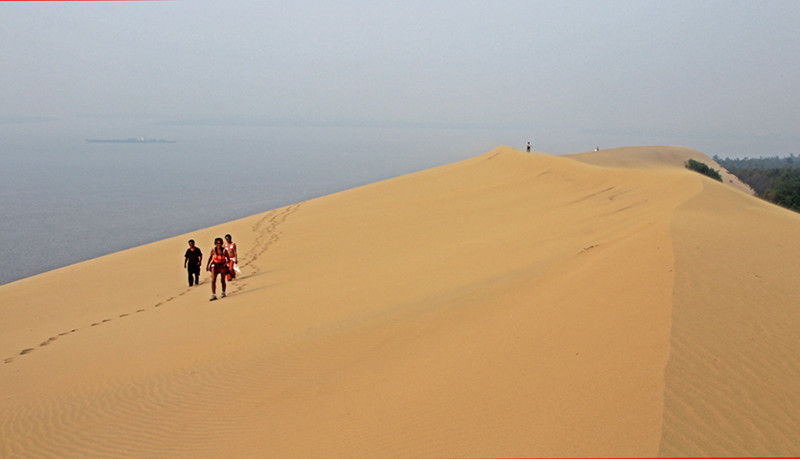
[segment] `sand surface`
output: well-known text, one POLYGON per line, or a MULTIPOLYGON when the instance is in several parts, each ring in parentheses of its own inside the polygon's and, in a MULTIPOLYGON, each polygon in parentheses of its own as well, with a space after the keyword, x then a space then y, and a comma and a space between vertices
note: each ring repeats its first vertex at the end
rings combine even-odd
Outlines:
POLYGON ((800 455, 800 248, 800 216, 752 197, 734 177, 719 183, 682 167, 688 157, 720 167, 700 152, 680 147, 634 147, 561 157, 526 153, 503 147, 479 157, 315 199, 42 274, 0 287, 0 457, 434 457, 800 455), (230 232, 239 246, 242 275, 228 286, 229 297, 211 303, 209 276, 203 272, 201 286, 188 288, 182 264, 187 238, 194 238, 207 256, 214 237, 230 232))

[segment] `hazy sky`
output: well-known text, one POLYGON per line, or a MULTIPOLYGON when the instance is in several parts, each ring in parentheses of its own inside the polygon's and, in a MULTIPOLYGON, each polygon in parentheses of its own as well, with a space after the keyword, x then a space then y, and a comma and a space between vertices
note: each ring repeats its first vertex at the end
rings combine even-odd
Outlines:
MULTIPOLYGON (((0 123, 7 125, 25 118, 138 115, 178 122, 189 119, 377 125, 419 125, 530 130, 538 138, 579 136, 606 139, 643 139, 698 148, 708 153, 800 153, 800 32, 800 1, 505 1, 173 0, 169 1, 0 2, 0 123)), ((560 139, 551 138, 543 142, 557 151, 560 139)))

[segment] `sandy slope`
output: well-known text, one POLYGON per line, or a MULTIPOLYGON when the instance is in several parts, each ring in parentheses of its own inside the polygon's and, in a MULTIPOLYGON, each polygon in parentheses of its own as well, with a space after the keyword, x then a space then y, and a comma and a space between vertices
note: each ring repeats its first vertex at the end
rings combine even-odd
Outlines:
POLYGON ((673 147, 638 147, 562 157, 523 153, 504 147, 476 158, 316 199, 61 269, 0 287, 0 456, 131 457, 399 457, 707 455, 800 454, 800 342, 798 335, 800 284, 793 282, 800 246, 792 237, 800 227, 800 217, 745 194, 728 181, 724 185, 682 168, 687 157, 711 161, 697 151, 673 147), (186 289, 181 258, 189 236, 208 254, 212 237, 231 232, 242 251, 243 274, 229 289, 230 297, 210 303, 207 277, 202 286, 186 289))

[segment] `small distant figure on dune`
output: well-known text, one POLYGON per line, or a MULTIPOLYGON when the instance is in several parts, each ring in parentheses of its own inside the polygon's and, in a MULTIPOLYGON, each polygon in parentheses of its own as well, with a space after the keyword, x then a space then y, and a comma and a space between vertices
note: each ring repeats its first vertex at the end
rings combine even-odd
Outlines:
POLYGON ((215 238, 214 242, 215 246, 212 250, 212 254, 208 260, 206 269, 212 273, 211 287, 212 291, 212 296, 209 301, 217 300, 216 291, 216 281, 218 274, 220 278, 222 291, 221 296, 223 299, 226 295, 226 275, 228 275, 230 259, 227 251, 223 246, 223 242, 222 238, 215 238))
POLYGON ((531 151, 531 143, 529 142, 527 142, 526 150, 529 154, 531 151))
POLYGON ((199 285, 199 277, 202 261, 202 253, 200 249, 195 246, 195 241, 191 239, 188 242, 189 247, 185 253, 185 258, 184 267, 188 272, 188 278, 189 286, 199 285))
POLYGON ((599 146, 595 148, 595 151, 600 151, 599 146))
POLYGON ((233 280, 240 271, 238 267, 238 260, 237 249, 236 245, 232 240, 232 236, 228 233, 225 237, 225 242, 222 246, 227 250, 230 261, 229 264, 229 271, 227 275, 227 280, 233 280))

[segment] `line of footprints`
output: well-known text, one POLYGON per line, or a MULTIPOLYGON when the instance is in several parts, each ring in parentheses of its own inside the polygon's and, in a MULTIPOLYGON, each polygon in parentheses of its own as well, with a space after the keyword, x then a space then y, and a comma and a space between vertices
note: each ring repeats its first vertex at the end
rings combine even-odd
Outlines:
MULTIPOLYGON (((285 221, 287 216, 297 210, 301 202, 283 209, 280 213, 277 210, 269 212, 253 226, 253 230, 261 233, 257 239, 252 256, 244 266, 252 265, 262 254, 266 252, 270 245, 277 241, 279 232, 277 228, 279 224, 285 221), (265 228, 261 229, 265 222, 270 224, 265 228)), ((16 358, 33 352, 38 348, 47 346, 59 339, 79 331, 79 327, 59 333, 55 336, 50 337, 35 347, 26 348, 18 352, 18 354, 4 359, 3 363, 8 364, 14 362, 16 358)), ((184 295, 190 291, 190 287, 182 292, 163 301, 157 303, 151 308, 158 308, 184 295)), ((149 309, 138 309, 133 313, 127 313, 119 314, 117 318, 124 318, 136 314, 145 312, 149 309)), ((240 291, 248 284, 243 282, 235 282, 233 294, 240 291)), ((98 326, 110 322, 115 319, 107 318, 101 321, 92 323, 90 327, 98 326)), ((256 274, 261 270, 254 265, 250 275, 256 274)), ((245 276, 240 279, 243 280, 250 276, 245 276)))
MULTIPOLYGON (((47 346, 54 342, 60 338, 76 332, 80 330, 79 328, 73 328, 71 330, 59 333, 55 336, 50 337, 46 340, 42 342, 36 347, 27 348, 22 350, 15 356, 3 359, 4 364, 12 363, 17 357, 34 352, 37 348, 47 346)), ((152 307, 157 308, 187 293, 189 290, 187 290, 162 302, 157 303, 152 307)), ((112 321, 114 319, 108 318, 101 321, 93 323, 89 326, 93 327, 101 325, 112 321)), ((129 316, 134 313, 123 313, 118 316, 118 318, 123 318, 129 316)), ((134 312, 137 313, 141 313, 147 311, 147 309, 139 309, 134 312)))

